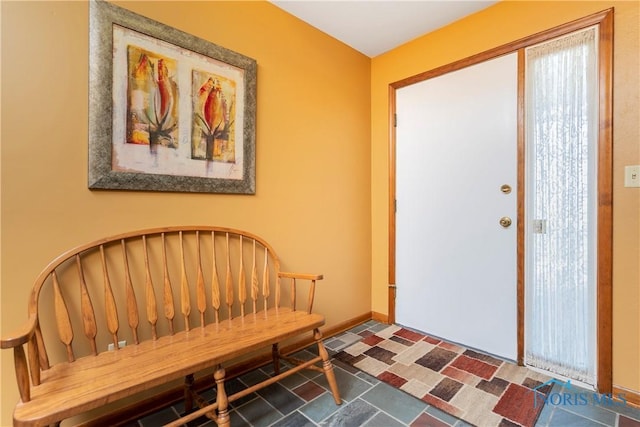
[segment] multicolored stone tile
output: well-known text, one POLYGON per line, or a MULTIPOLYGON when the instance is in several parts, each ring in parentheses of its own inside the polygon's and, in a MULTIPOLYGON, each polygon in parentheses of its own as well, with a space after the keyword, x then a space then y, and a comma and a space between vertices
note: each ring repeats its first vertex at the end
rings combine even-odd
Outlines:
POLYGON ((622 415, 620 415, 619 422, 619 427, 640 427, 640 421, 637 421, 622 415))
POLYGON ((380 381, 409 393, 435 408, 439 409, 472 425, 492 427, 533 427, 543 407, 539 402, 544 400, 539 390, 533 389, 550 379, 544 375, 489 355, 394 325, 385 329, 381 330, 337 354, 336 358, 354 366, 374 376, 380 381), (538 404, 534 405, 536 393, 540 394, 538 404))
MULTIPOLYGON (((529 390, 550 388, 554 382, 538 371, 526 369, 470 349, 457 353, 498 367, 492 378, 487 380, 448 364, 439 373, 414 363, 435 347, 442 340, 427 336, 415 342, 395 334, 401 327, 385 329, 385 325, 371 321, 358 326, 328 342, 332 343, 331 352, 345 350, 334 356, 334 371, 344 403, 340 406, 335 405, 325 377, 317 371, 303 371, 278 382, 284 387, 270 387, 264 391, 274 395, 264 399, 260 393, 251 393, 230 405, 231 426, 270 426, 276 427, 349 426, 384 427, 447 427, 451 426, 502 427, 523 427, 520 423, 494 412, 494 408, 514 406, 521 403, 502 400, 509 386, 513 383, 529 390), (392 358, 395 363, 390 365, 362 353, 373 346, 360 343, 361 339, 372 334, 407 346, 405 350, 392 358), (463 385, 448 402, 429 393, 446 377, 463 385), (285 415, 281 411, 287 412, 301 398, 303 405, 285 415), (350 344, 357 335, 358 344, 350 344), (377 411, 369 410, 369 404, 377 411)), ((541 426, 640 427, 640 410, 627 405, 558 406, 551 401, 542 408, 536 423, 541 426)), ((274 375, 272 364, 227 381, 225 387, 229 395, 243 390, 259 381, 274 375)), ((182 400, 172 407, 166 408, 137 420, 139 427, 152 427, 173 421, 185 412, 182 400)), ((315 346, 295 354, 298 359, 308 360, 318 354, 315 346)), ((209 401, 215 398, 215 388, 204 391, 203 397, 209 401)), ((558 397, 568 389, 558 383, 552 396, 558 397)), ((201 417, 192 424, 212 424, 206 417, 201 417)), ((572 384, 576 392, 592 393, 572 384)), ((283 360, 282 369, 290 369, 291 365, 283 360)))
POLYGON ((323 388, 311 381, 309 381, 294 389, 293 392, 306 401, 310 401, 314 399, 326 391, 323 388))

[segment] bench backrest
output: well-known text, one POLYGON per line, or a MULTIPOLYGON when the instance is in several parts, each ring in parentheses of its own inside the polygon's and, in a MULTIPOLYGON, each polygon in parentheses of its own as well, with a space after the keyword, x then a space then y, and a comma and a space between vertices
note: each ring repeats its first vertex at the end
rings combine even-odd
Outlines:
POLYGON ((39 371, 48 369, 56 362, 73 362, 76 358, 107 351, 109 346, 116 352, 118 346, 136 344, 144 340, 156 340, 163 336, 223 322, 235 317, 253 313, 258 316, 267 309, 286 305, 295 307, 295 283, 283 290, 280 283, 280 261, 272 247, 260 237, 240 230, 208 226, 181 226, 152 229, 122 234, 83 245, 64 253, 48 265, 36 280, 29 304, 29 314, 37 316, 35 338, 29 348, 30 365, 38 364, 40 369, 31 369, 32 381, 39 384, 39 371), (62 346, 62 350, 48 351, 52 346, 62 346), (62 360, 49 360, 53 355, 62 360))

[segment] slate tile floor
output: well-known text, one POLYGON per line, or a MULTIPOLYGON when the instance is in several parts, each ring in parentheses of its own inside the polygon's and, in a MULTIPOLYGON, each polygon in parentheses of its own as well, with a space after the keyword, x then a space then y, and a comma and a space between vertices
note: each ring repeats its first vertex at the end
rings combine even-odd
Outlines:
MULTIPOLYGON (((341 406, 335 405, 323 374, 313 371, 302 371, 231 404, 230 411, 232 427, 305 427, 322 426, 345 427, 394 427, 398 426, 427 427, 468 426, 464 422, 451 416, 340 361, 334 359, 334 368, 343 401, 341 406)), ((640 410, 629 406, 612 408, 600 406, 562 406, 545 405, 535 427, 640 427, 640 410)), ((325 342, 326 347, 332 354, 388 326, 374 321, 369 321, 325 342)), ((179 403, 145 417, 127 426, 155 427, 174 420, 183 412, 183 404, 179 403)), ((229 394, 256 383, 272 374, 272 367, 266 366, 227 382, 227 390, 229 394)), ((189 424, 190 427, 216 426, 213 422, 204 417, 189 424)), ((303 359, 312 357, 315 348, 310 348, 294 355, 303 359)), ((214 399, 215 393, 211 390, 204 394, 207 399, 214 399)), ((556 385, 553 391, 562 392, 562 387, 556 385)))

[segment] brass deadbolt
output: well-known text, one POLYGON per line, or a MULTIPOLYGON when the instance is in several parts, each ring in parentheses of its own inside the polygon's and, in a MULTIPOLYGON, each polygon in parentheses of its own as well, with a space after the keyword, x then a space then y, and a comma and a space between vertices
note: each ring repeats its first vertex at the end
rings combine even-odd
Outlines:
POLYGON ((499 222, 502 227, 507 228, 512 224, 512 222, 511 218, 507 217, 502 217, 499 222))

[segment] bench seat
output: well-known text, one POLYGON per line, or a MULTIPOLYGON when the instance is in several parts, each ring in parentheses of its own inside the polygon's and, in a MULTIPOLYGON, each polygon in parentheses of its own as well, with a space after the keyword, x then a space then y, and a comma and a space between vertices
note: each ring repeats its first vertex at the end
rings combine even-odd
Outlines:
POLYGON ((14 412, 15 425, 46 425, 75 414, 77 408, 92 409, 133 394, 204 369, 212 367, 237 357, 241 354, 257 350, 319 327, 325 323, 322 315, 300 311, 294 311, 289 308, 278 308, 251 314, 215 324, 195 328, 187 332, 182 331, 172 336, 161 337, 156 341, 146 341, 134 346, 126 346, 116 351, 104 352, 95 357, 91 356, 82 358, 70 363, 57 364, 47 371, 43 372, 41 385, 33 387, 31 402, 19 403, 14 412), (113 382, 114 375, 120 380, 113 382))

